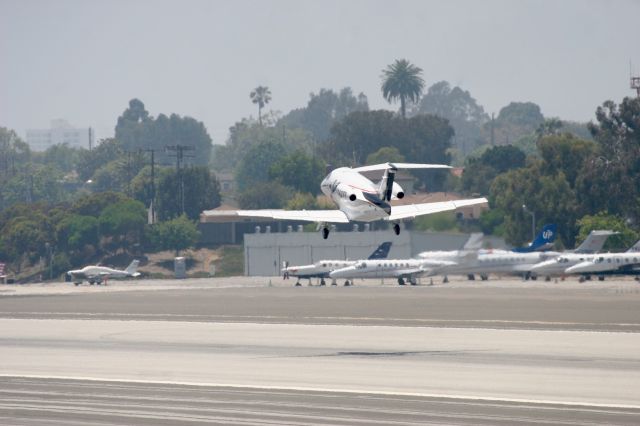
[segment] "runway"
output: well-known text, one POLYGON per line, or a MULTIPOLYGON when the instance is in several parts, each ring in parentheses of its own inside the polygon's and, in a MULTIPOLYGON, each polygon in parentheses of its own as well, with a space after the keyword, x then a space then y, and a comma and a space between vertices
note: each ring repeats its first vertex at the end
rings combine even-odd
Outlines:
POLYGON ((633 283, 599 283, 573 289, 523 284, 507 287, 500 285, 408 288, 365 286, 358 288, 305 288, 245 286, 195 286, 179 289, 113 289, 91 293, 0 296, 0 423, 5 424, 363 424, 508 424, 546 422, 557 424, 636 424, 640 423, 640 342, 637 293, 633 283))

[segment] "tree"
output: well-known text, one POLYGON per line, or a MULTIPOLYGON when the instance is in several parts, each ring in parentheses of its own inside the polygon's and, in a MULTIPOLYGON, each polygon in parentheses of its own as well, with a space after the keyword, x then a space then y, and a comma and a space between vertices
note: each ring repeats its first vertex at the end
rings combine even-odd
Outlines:
POLYGON ((221 200, 219 182, 211 171, 205 167, 198 166, 184 169, 177 171, 169 169, 163 173, 159 179, 157 194, 157 213, 160 220, 169 220, 184 214, 191 220, 197 220, 202 211, 219 207, 221 200))
POLYGON ((576 243, 580 243, 585 240, 588 234, 593 230, 612 230, 620 234, 610 236, 605 243, 602 251, 623 251, 627 249, 638 240, 639 234, 627 225, 624 220, 616 216, 607 214, 606 212, 600 212, 594 215, 587 215, 578 220, 579 231, 576 239, 576 243))
POLYGON ((637 227, 640 221, 640 99, 625 98, 619 106, 611 101, 606 101, 596 111, 597 123, 589 125, 597 144, 597 151, 586 161, 576 180, 577 191, 585 213, 594 214, 602 210, 629 220, 637 227))
POLYGON ((239 190, 243 191, 260 182, 265 182, 269 180, 269 171, 273 165, 284 158, 286 154, 284 146, 278 142, 261 142, 251 148, 241 160, 235 172, 236 180, 239 190))
POLYGON ((277 160, 270 168, 268 173, 270 180, 275 180, 298 191, 311 194, 316 194, 320 192, 320 183, 325 174, 325 168, 322 161, 314 157, 308 155, 302 150, 298 150, 277 160))
POLYGON ((399 151, 396 147, 392 147, 386 146, 387 147, 382 147, 378 150, 368 155, 366 159, 366 164, 371 165, 375 164, 379 164, 389 162, 404 162, 405 158, 399 151))
POLYGON ((151 228, 149 237, 153 246, 157 250, 174 250, 177 257, 180 251, 192 247, 197 243, 200 234, 195 223, 189 220, 186 215, 180 215, 174 219, 156 224, 151 228))
POLYGON ((253 103, 258 105, 259 119, 259 123, 262 127, 262 116, 261 111, 264 106, 270 102, 271 98, 271 93, 268 87, 264 86, 258 86, 250 93, 250 97, 253 103))
POLYGON ((288 128, 292 127, 304 129, 312 135, 315 142, 320 142, 326 140, 329 136, 331 127, 338 121, 352 112, 357 111, 367 111, 369 110, 367 97, 361 92, 358 96, 354 96, 351 88, 345 87, 337 93, 329 89, 321 89, 318 94, 311 93, 310 98, 306 107, 293 110, 285 116, 277 123, 277 127, 284 126, 288 128))
POLYGON ((400 59, 389 65, 383 72, 383 77, 382 90, 384 98, 389 102, 399 99, 401 104, 401 116, 406 119, 406 101, 418 102, 424 86, 424 81, 421 76, 422 69, 412 64, 405 59, 400 59))
POLYGON ((509 170, 520 168, 525 166, 525 154, 518 148, 511 145, 499 146, 487 149, 479 158, 468 158, 462 178, 462 188, 470 193, 487 194, 495 177, 509 170))
POLYGON ((72 172, 76 167, 76 165, 81 149, 69 147, 67 143, 59 144, 51 146, 43 153, 42 160, 43 164, 54 167, 62 172, 67 173, 72 172))
POLYGON ((124 160, 124 148, 121 142, 117 139, 110 138, 101 140, 93 150, 81 150, 79 154, 76 170, 82 182, 85 182, 90 179, 99 168, 113 161, 120 159, 124 160))
POLYGON ((314 146, 313 136, 303 128, 279 124, 275 127, 262 126, 256 121, 249 119, 243 119, 230 128, 228 139, 225 146, 216 146, 214 152, 212 162, 213 166, 216 170, 227 171, 235 169, 248 152, 255 148, 259 144, 268 142, 271 143, 279 144, 284 148, 286 152, 291 152, 302 149, 311 152, 314 146))
POLYGON ((277 182, 257 182, 241 193, 238 198, 238 203, 242 209, 274 209, 283 208, 293 195, 293 190, 277 182))
POLYGON ((530 217, 521 206, 526 203, 527 209, 536 213, 537 223, 557 223, 560 238, 565 247, 573 247, 576 231, 577 209, 576 196, 566 179, 564 174, 560 171, 552 175, 543 175, 539 161, 525 168, 514 169, 496 177, 491 186, 490 195, 490 201, 492 208, 496 207, 505 213, 504 222, 505 238, 514 245, 521 245, 530 238, 530 217))
POLYGON ((112 248, 116 251, 121 248, 128 252, 130 247, 140 244, 143 234, 145 225, 147 221, 147 212, 145 206, 141 203, 134 200, 129 199, 107 206, 101 213, 98 219, 99 233, 101 237, 106 237, 107 241, 104 242, 103 247, 108 248, 112 248))
POLYGON ((542 173, 547 174, 552 174, 557 171, 562 171, 571 187, 575 188, 576 179, 586 161, 596 153, 597 149, 597 145, 593 142, 577 138, 571 134, 566 133, 561 135, 556 134, 542 137, 537 143, 538 150, 543 161, 542 166, 542 173))
POLYGON ((466 157, 467 153, 486 143, 486 138, 483 134, 482 127, 491 119, 480 104, 466 91, 457 86, 453 88, 445 80, 432 85, 412 110, 410 115, 423 114, 431 114, 447 119, 455 132, 454 146, 461 153, 460 160, 466 157))
POLYGON ((32 163, 28 163, 22 171, 4 182, 0 189, 0 195, 5 207, 22 202, 37 202, 42 201, 51 204, 63 201, 67 198, 67 193, 64 191, 61 183, 62 179, 62 175, 60 171, 50 166, 46 166, 32 163))
POLYGON ((429 115, 421 115, 404 120, 387 111, 378 110, 351 113, 333 127, 331 132, 331 136, 320 148, 325 158, 329 158, 334 162, 333 166, 344 165, 358 165, 363 164, 368 156, 384 147, 394 147, 407 158, 411 158, 414 162, 443 163, 448 163, 450 159, 447 151, 450 147, 453 130, 445 119, 429 115))
POLYGON ((135 152, 152 149, 156 151, 156 161, 161 164, 170 164, 174 162, 174 158, 165 150, 166 146, 184 145, 194 148, 194 154, 191 161, 197 165, 207 165, 210 161, 212 146, 212 141, 203 123, 187 116, 183 117, 177 114, 166 115, 160 113, 156 119, 149 115, 141 101, 137 99, 130 100, 129 106, 118 119, 115 131, 115 137, 122 145, 122 149, 127 152, 135 152))
POLYGON ((108 191, 106 192, 96 193, 82 196, 73 203, 70 209, 71 213, 84 216, 88 216, 99 217, 103 210, 108 206, 122 202, 128 199, 124 194, 108 191))
POLYGON ((541 112, 540 108, 537 104, 530 102, 511 102, 510 104, 502 108, 494 121, 485 124, 485 131, 492 131, 486 127, 493 126, 494 130, 494 140, 496 144, 507 144, 516 142, 521 138, 535 132, 544 121, 544 117, 541 112))
POLYGON ((72 214, 64 218, 56 227, 56 239, 58 243, 58 247, 62 249, 81 250, 88 246, 98 247, 99 242, 98 229, 98 221, 96 217, 92 216, 87 216, 72 214))

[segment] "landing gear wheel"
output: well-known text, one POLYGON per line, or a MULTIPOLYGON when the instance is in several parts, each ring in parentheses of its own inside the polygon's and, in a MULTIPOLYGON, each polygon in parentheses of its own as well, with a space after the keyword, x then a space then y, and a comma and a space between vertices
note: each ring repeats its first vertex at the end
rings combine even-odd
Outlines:
POLYGON ((580 276, 579 281, 580 283, 584 283, 586 279, 584 276, 580 276))
POLYGON ((325 286, 326 284, 325 280, 323 279, 321 279, 320 282, 320 286, 325 286))
POLYGON ((450 282, 449 281, 448 276, 445 276, 443 280, 444 285, 445 284, 450 282))
POLYGON ((399 278, 398 279, 398 284, 402 286, 405 285, 405 282, 403 278, 401 277, 399 278))
POLYGON ((484 281, 488 280, 488 275, 484 274, 481 274, 480 276, 482 281, 484 281))
POLYGON ((298 280, 298 282, 296 282, 294 286, 298 287, 302 285, 301 284, 298 280))
POLYGON ((412 286, 416 286, 417 285, 417 281, 414 279, 410 279, 409 281, 412 286))
POLYGON ((605 279, 605 277, 603 276, 598 276, 598 280, 600 281, 604 281, 605 279))
POLYGON ((393 225, 393 229, 396 235, 399 235, 400 233, 400 225, 397 223, 393 225))
POLYGON ((346 282, 345 280, 344 286, 351 286, 352 284, 347 280, 346 282))
POLYGON ((475 280, 475 278, 474 274, 470 274, 466 277, 468 277, 468 280, 473 280, 471 281, 475 280))
POLYGON ((327 239, 329 235, 330 231, 331 230, 327 227, 323 227, 322 232, 323 239, 327 239))

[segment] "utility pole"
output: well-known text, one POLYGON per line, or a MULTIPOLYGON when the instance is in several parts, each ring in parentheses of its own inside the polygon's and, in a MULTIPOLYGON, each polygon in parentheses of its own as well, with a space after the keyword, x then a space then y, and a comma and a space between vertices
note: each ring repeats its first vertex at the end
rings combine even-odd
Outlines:
POLYGON ((536 225, 535 212, 530 210, 527 208, 526 204, 523 204, 522 207, 525 212, 531 215, 532 215, 532 237, 531 241, 533 242, 535 239, 536 229, 536 225))
POLYGON ((495 146, 495 142, 494 125, 494 119, 495 115, 492 111, 491 118, 491 129, 490 127, 491 133, 491 145, 492 147, 495 146))
POLYGON ((633 73, 633 69, 631 63, 630 64, 630 87, 632 90, 636 90, 637 96, 639 99, 640 97, 640 76, 634 76, 633 73))
POLYGON ((93 128, 89 127, 88 132, 88 139, 89 151, 93 150, 92 149, 92 129, 93 128))
MULTIPOLYGON (((181 209, 181 213, 184 214, 185 210, 184 203, 184 194, 183 167, 183 161, 185 157, 194 157, 194 155, 189 155, 185 156, 185 151, 193 151, 196 149, 192 146, 188 145, 177 145, 169 146, 165 146, 165 150, 175 152, 176 162, 176 171, 178 176, 179 182, 179 197, 181 209)), ((175 154, 170 154, 168 155, 172 156, 175 154)))
POLYGON ((147 149, 144 151, 151 152, 151 195, 150 210, 151 220, 152 224, 155 223, 155 200, 156 196, 155 181, 155 149, 147 149))

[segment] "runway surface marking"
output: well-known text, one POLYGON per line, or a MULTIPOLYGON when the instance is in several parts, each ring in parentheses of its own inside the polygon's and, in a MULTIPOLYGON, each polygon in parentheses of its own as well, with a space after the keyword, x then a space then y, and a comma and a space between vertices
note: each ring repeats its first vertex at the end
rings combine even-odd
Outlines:
MULTIPOLYGON (((89 320, 106 317, 110 320, 138 321, 136 320, 162 321, 168 318, 191 320, 195 322, 208 322, 212 319, 225 320, 225 323, 251 323, 260 324, 255 320, 276 320, 283 324, 290 324, 295 320, 314 320, 337 321, 333 323, 313 325, 339 325, 343 322, 354 321, 371 321, 396 323, 411 322, 428 324, 433 323, 452 324, 459 323, 482 324, 529 325, 577 327, 639 327, 640 323, 602 323, 524 320, 478 319, 409 318, 388 318, 364 316, 297 316, 257 315, 189 314, 112 313, 82 312, 27 312, 17 311, 13 312, 0 313, 0 319, 24 319, 12 316, 37 317, 28 319, 39 320, 45 320, 49 318, 36 318, 40 317, 85 317, 89 320), (238 319, 243 318, 247 320, 238 319)), ((597 330, 571 330, 565 331, 585 331, 602 332, 597 330)), ((411 325, 401 324, 400 327, 411 327, 411 325)), ((344 324, 348 326, 360 326, 357 324, 344 324)), ((393 324, 384 324, 384 326, 393 326, 393 324)), ((561 330, 548 330, 552 331, 563 331, 561 330)), ((372 326, 367 324, 362 326, 372 326)))
POLYGON ((601 412, 607 412, 606 408, 640 410, 640 404, 603 404, 580 401, 566 401, 517 398, 503 398, 468 395, 442 394, 432 393, 381 391, 352 389, 338 389, 318 387, 248 385, 241 384, 173 381, 147 380, 117 379, 77 376, 12 374, 4 374, 0 373, 0 377, 7 378, 21 378, 51 380, 60 380, 117 383, 156 385, 187 386, 197 387, 228 388, 233 389, 300 392, 319 392, 335 394, 357 394, 377 396, 393 396, 426 398, 493 402, 547 405, 551 406, 555 405, 562 406, 562 410, 581 407, 602 408, 601 412))
POLYGON ((0 319, 0 375, 5 376, 105 379, 146 383, 196 384, 336 392, 342 391, 378 394, 579 405, 635 408, 640 398, 640 333, 534 330, 502 330, 471 328, 447 328, 328 325, 226 323, 84 320, 0 319))

